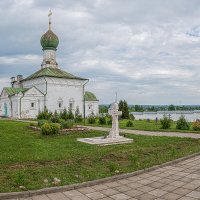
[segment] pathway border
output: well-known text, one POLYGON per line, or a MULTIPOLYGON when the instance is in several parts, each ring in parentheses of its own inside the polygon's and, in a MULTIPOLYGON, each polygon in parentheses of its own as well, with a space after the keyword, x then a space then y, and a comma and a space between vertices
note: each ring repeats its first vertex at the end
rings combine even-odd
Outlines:
MULTIPOLYGON (((174 137, 187 138, 200 139, 200 133, 191 133, 187 132, 189 133, 179 132, 168 132, 152 131, 135 130, 133 129, 119 129, 120 133, 134 134, 137 135, 154 136, 159 136, 174 137)), ((107 127, 88 126, 77 126, 80 127, 85 127, 91 130, 105 131, 109 131, 111 129, 107 127)))
POLYGON ((71 190, 78 189, 85 187, 93 186, 99 184, 101 184, 118 180, 122 179, 127 178, 141 174, 155 170, 166 166, 173 165, 180 162, 200 155, 200 152, 199 152, 171 161, 169 161, 165 163, 148 168, 140 170, 133 172, 114 176, 96 180, 92 181, 85 182, 77 184, 67 185, 63 186, 46 188, 37 190, 26 191, 22 192, 0 193, 0 199, 2 200, 7 199, 20 198, 24 198, 31 197, 37 195, 47 194, 52 193, 67 191, 71 190))

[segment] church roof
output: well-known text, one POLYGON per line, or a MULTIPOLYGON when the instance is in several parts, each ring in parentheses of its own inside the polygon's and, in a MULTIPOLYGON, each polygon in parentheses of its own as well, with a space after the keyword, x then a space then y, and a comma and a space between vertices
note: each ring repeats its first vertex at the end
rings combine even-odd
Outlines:
POLYGON ((94 94, 92 92, 86 91, 85 94, 85 101, 98 101, 98 100, 94 94))
POLYGON ((85 80, 89 80, 87 79, 75 76, 69 73, 59 69, 58 68, 46 67, 47 68, 43 68, 39 70, 33 74, 28 77, 24 79, 23 78, 23 82, 25 80, 29 80, 41 77, 55 77, 59 78, 74 79, 85 80))
POLYGON ((8 96, 12 96, 21 92, 24 93, 30 88, 19 88, 5 87, 4 89, 8 95, 8 96))

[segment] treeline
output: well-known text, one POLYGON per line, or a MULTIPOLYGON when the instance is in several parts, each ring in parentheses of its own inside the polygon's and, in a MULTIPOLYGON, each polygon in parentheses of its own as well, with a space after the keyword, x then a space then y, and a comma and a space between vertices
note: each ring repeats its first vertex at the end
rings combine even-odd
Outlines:
MULTIPOLYGON (((179 111, 184 110, 188 111, 193 110, 200 110, 200 106, 198 105, 182 105, 180 106, 171 104, 171 105, 139 105, 128 105, 127 102, 124 100, 120 100, 122 106, 122 102, 124 102, 125 101, 125 105, 127 104, 129 113, 130 112, 140 112, 149 111, 153 112, 160 111, 173 111, 177 110, 179 111)), ((99 108, 99 112, 102 113, 107 113, 110 106, 111 105, 100 105, 99 108)))

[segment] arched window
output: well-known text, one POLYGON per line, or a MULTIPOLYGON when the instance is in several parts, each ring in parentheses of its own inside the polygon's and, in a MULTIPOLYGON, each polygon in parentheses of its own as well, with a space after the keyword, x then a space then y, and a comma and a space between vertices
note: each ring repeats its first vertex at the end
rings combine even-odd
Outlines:
POLYGON ((63 107, 63 102, 62 98, 59 98, 57 102, 57 105, 58 109, 62 109, 63 107))
POLYGON ((69 108, 70 110, 74 110, 74 104, 75 102, 73 98, 72 97, 69 101, 69 108))

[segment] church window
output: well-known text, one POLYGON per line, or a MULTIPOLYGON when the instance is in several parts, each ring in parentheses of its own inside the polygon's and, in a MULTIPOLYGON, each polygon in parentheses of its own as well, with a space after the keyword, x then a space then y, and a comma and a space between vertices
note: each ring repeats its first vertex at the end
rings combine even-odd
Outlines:
POLYGON ((74 110, 74 99, 72 97, 69 101, 69 108, 70 110, 74 110))
POLYGON ((31 109, 35 109, 35 102, 31 102, 30 107, 31 105, 31 109))
POLYGON ((88 107, 89 110, 93 109, 92 108, 92 104, 89 104, 88 107))
POLYGON ((62 98, 60 98, 59 97, 58 102, 57 106, 58 104, 58 109, 62 109, 63 105, 63 101, 62 98))

